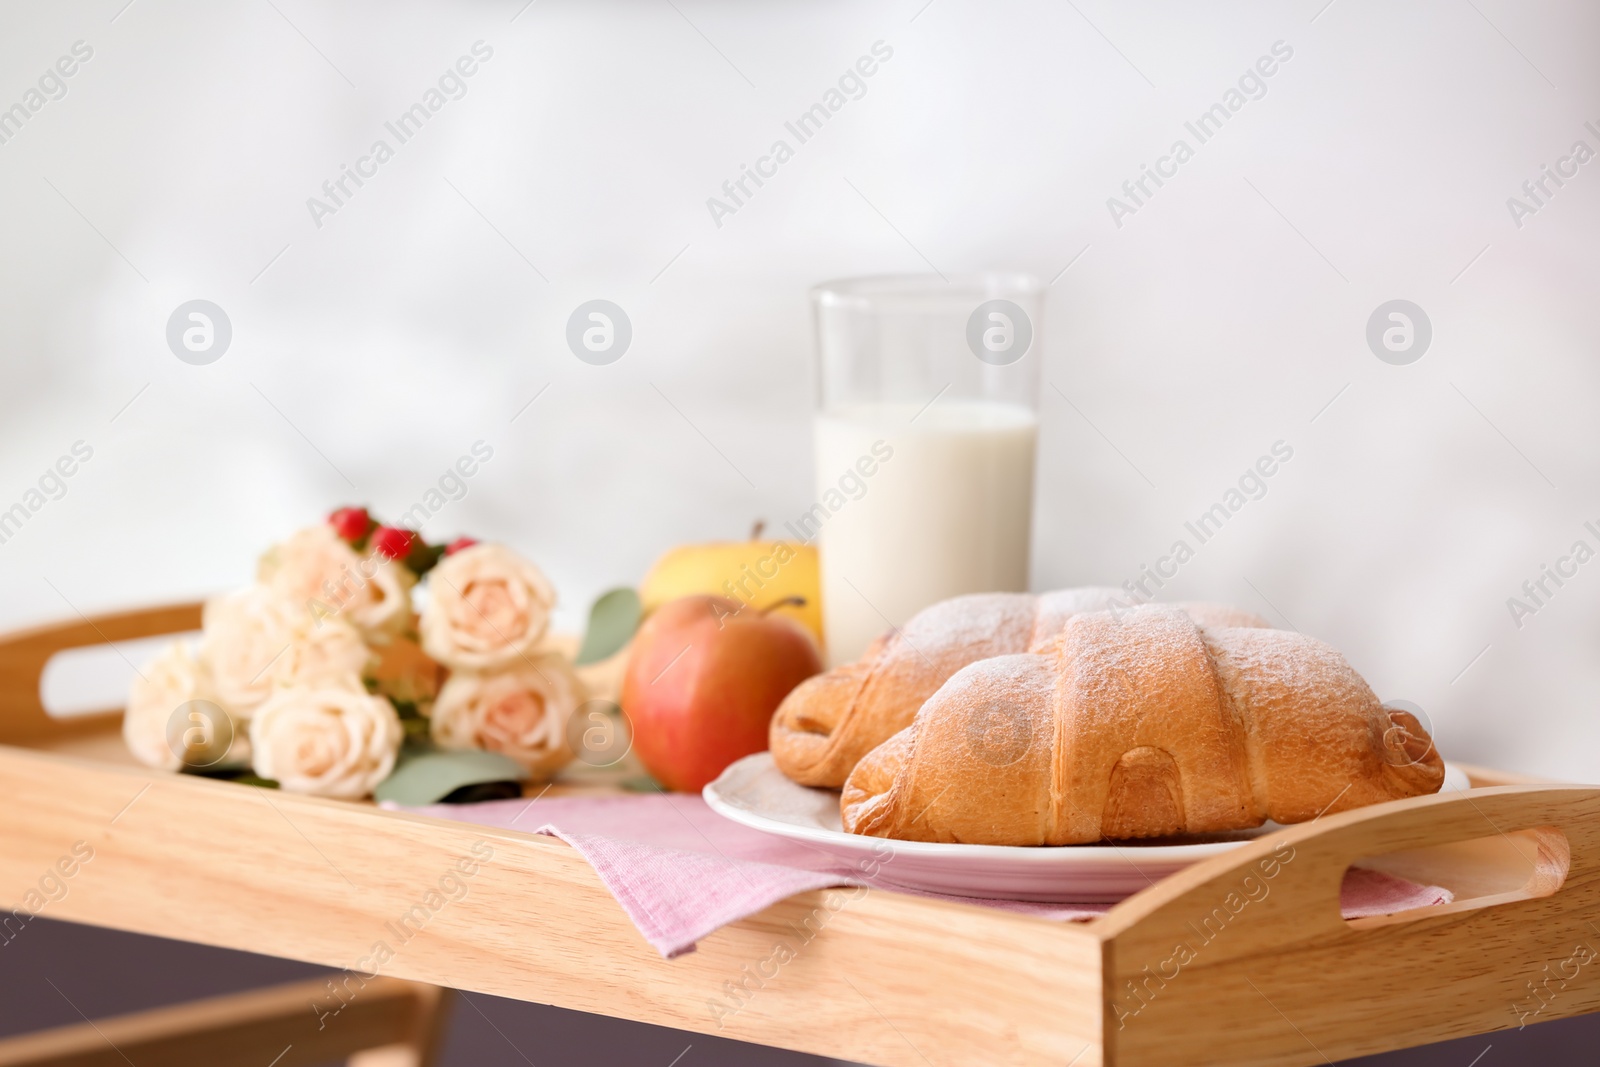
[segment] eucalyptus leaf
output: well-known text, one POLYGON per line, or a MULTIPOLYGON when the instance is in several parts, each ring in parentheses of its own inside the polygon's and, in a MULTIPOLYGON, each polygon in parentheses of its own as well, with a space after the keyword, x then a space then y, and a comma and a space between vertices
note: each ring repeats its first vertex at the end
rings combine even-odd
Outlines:
POLYGON ((475 750, 432 750, 414 754, 403 751, 394 771, 375 790, 375 799, 410 805, 433 804, 463 787, 503 781, 520 781, 528 777, 526 770, 517 762, 502 754, 475 750))
POLYGON ((640 599, 635 589, 623 587, 610 590, 598 597, 591 608, 587 631, 575 661, 578 666, 593 663, 609 658, 623 648, 633 636, 640 622, 642 611, 640 599))
POLYGON ((469 785, 456 789, 442 798, 441 803, 448 804, 464 804, 506 799, 514 799, 522 796, 522 788, 520 782, 510 781, 499 781, 469 785))

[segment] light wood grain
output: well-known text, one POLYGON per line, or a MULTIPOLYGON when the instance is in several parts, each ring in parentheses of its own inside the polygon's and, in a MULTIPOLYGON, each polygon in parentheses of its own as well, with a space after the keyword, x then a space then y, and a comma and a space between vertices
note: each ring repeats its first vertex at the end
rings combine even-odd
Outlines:
POLYGON ((980 1062, 993 1055, 1021 1064, 1064 1063, 1098 1035, 1098 945, 1087 929, 875 891, 830 910, 833 891, 804 894, 705 938, 697 953, 668 962, 651 950, 579 855, 554 839, 386 812, 370 806, 288 795, 238 785, 0 748, 0 779, 10 799, 0 810, 0 899, 19 900, 79 840, 95 850, 42 915, 343 967, 356 966, 381 941, 397 950, 383 974, 886 1065, 980 1062), (403 944, 393 930, 480 841, 494 853, 466 882, 466 895, 441 907, 403 944), (713 1010, 782 940, 796 951, 734 1014, 713 1010), (829 915, 809 944, 793 930, 829 915))
MULTIPOLYGON (((1505 786, 1427 797, 1348 812, 1289 829, 1178 874, 1121 906, 1100 925, 1107 949, 1108 1063, 1144 1063, 1185 1046, 1185 1063, 1245 1065, 1312 1064, 1517 1025, 1513 1004, 1528 997, 1523 985, 1548 962, 1566 958, 1577 940, 1600 944, 1587 922, 1600 908, 1600 789, 1571 786, 1505 786), (1362 857, 1518 832, 1536 831, 1513 846, 1512 875, 1491 895, 1384 919, 1345 921, 1338 912, 1338 889, 1344 869, 1362 857), (1191 1044, 1196 1017, 1226 1018, 1229 1038, 1219 1045, 1191 1044), (1276 876, 1259 865, 1279 857, 1276 876), (1194 958, 1185 964, 1178 946, 1189 946, 1194 958)), ((1600 968, 1569 983, 1540 1018, 1548 1019, 1600 1009, 1600 968)))
MULTIPOLYGON (((25 657, 0 644, 0 738, 30 746, 0 749, 0 900, 19 900, 79 840, 95 851, 41 914, 341 967, 357 965, 381 942, 397 950, 379 969, 385 975, 600 1013, 890 1067, 983 1063, 1134 1067, 1162 1064, 1303 1065, 1516 1025, 1512 1007, 1547 962, 1566 960, 1576 939, 1600 940, 1586 920, 1600 911, 1600 789, 1528 784, 1473 767, 1474 790, 1365 808, 1279 831, 1162 881, 1089 924, 1058 924, 992 909, 875 891, 847 900, 832 891, 802 894, 706 937, 694 954, 665 962, 642 940, 584 860, 559 841, 130 767, 106 760, 109 741, 89 730, 43 728, 35 721, 36 685, 19 666, 102 628, 76 624, 24 636, 25 657), (1342 873, 1356 859, 1422 873, 1472 899, 1415 916, 1345 922, 1337 910, 1342 873), (1175 945, 1281 848, 1293 848, 1261 899, 1245 906, 1130 1018, 1126 984, 1171 956, 1175 945), (475 847, 493 854, 465 879, 466 895, 431 910, 420 930, 401 942, 394 928, 475 847), (796 932, 808 921, 822 930, 809 939, 796 932)), ((1548 1001, 1540 1021, 1600 1008, 1600 960, 1548 1001)), ((193 619, 173 609, 122 621, 119 638, 193 626, 193 619)))
POLYGON ((323 979, 316 979, 93 1021, 0 1040, 0 1067, 123 1067, 130 1063, 168 1067, 212 1067, 217 1064, 268 1064, 285 1067, 320 1064, 376 1049, 403 1056, 412 1067, 424 1067, 433 1061, 437 1047, 442 1000, 441 989, 381 977, 367 984, 336 1017, 319 1018, 310 1007, 326 995, 323 979))
POLYGON ((1548 779, 1483 767, 1471 764, 1451 762, 1467 775, 1470 783, 1474 787, 1484 787, 1504 785, 1517 785, 1550 784, 1548 779))
POLYGON ((0 640, 0 742, 19 743, 104 731, 120 712, 118 708, 60 719, 49 717, 40 699, 39 680, 45 664, 57 652, 71 648, 195 630, 200 626, 201 603, 192 602, 77 618, 13 633, 0 640))

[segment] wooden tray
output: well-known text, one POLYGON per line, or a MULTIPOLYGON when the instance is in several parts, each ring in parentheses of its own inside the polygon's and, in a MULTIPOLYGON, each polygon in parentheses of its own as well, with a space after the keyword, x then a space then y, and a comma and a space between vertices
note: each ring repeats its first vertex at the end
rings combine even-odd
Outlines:
MULTIPOLYGON (((1600 1009, 1600 956, 1574 947, 1600 945, 1600 791, 1473 769, 1473 791, 1380 805, 1290 828, 1158 882, 1092 923, 1066 924, 881 891, 804 893, 709 936, 692 955, 666 962, 645 943, 578 853, 555 839, 386 812, 368 804, 324 800, 149 770, 129 763, 112 714, 56 721, 43 712, 37 686, 44 663, 60 649, 198 628, 196 604, 85 618, 0 639, 0 903, 10 908, 49 888, 41 915, 534 1001, 889 1067, 1006 1062, 1019 1065, 1316 1064, 1600 1009), (1451 887, 1459 901, 1407 915, 1345 922, 1337 909, 1341 874, 1352 861, 1383 853, 1379 867, 1451 887), (94 852, 69 878, 49 876, 80 841, 94 852), (445 878, 476 851, 493 855, 454 882, 445 878)), ((0 911, 6 937, 27 935, 20 917, 0 911)), ((353 972, 341 982, 356 997, 362 980, 353 972)))

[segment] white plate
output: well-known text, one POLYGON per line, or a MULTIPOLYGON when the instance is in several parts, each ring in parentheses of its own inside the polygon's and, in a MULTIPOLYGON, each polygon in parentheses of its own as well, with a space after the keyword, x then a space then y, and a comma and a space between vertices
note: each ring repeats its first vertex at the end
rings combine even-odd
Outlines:
MULTIPOLYGON (((838 791, 799 786, 778 770, 769 752, 761 752, 736 761, 702 791, 705 801, 720 815, 756 830, 801 842, 855 864, 870 864, 882 880, 912 889, 973 897, 1044 902, 1107 903, 1118 901, 1187 866, 1279 828, 1271 823, 1256 829, 1173 843, 1169 840, 1055 847, 1027 847, 897 841, 845 833, 841 825, 838 791)), ((1468 788, 1463 772, 1447 765, 1445 789, 1468 788)))

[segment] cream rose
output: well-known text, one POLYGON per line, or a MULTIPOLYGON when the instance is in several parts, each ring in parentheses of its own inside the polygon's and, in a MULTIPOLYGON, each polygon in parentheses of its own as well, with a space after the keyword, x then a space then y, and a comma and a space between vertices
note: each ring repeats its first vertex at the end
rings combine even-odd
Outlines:
MULTIPOLYGON (((124 740, 131 753, 143 764, 166 770, 178 770, 183 762, 170 736, 172 715, 183 705, 192 701, 208 701, 224 717, 227 713, 216 704, 211 681, 204 665, 183 642, 172 642, 135 677, 132 683, 122 725, 124 740)), ((225 726, 219 721, 200 722, 209 732, 220 729, 231 732, 231 742, 226 750, 204 753, 210 762, 248 765, 250 756, 249 742, 243 728, 229 718, 225 726)), ((208 720, 212 717, 202 711, 202 717, 208 720)))
POLYGON ((482 749, 507 755, 525 766, 539 780, 553 775, 574 758, 566 737, 567 722, 585 696, 581 685, 569 664, 558 655, 541 654, 515 669, 491 674, 457 672, 445 683, 431 711, 430 733, 435 743, 446 749, 482 749))
POLYGON ((421 617, 420 630, 424 650, 436 660, 458 670, 487 671, 509 666, 527 659, 545 635, 556 596, 550 582, 537 567, 502 545, 478 544, 445 557, 430 573, 428 598, 421 617))
POLYGON ((231 715, 245 720, 277 689, 331 681, 358 683, 372 655, 353 626, 337 618, 314 619, 293 603, 284 600, 268 587, 257 585, 213 598, 203 609, 201 657, 209 669, 216 698, 231 715))
POLYGON ((257 565, 257 580, 314 617, 324 619, 331 615, 346 620, 371 641, 379 642, 407 628, 412 620, 410 589, 416 582, 408 568, 370 552, 360 556, 328 524, 320 524, 299 530, 263 554, 257 565))
POLYGON ((256 774, 276 781, 284 791, 332 797, 357 798, 366 796, 392 772, 403 737, 402 724, 388 700, 368 694, 357 685, 330 684, 303 686, 277 691, 259 709, 249 725, 256 774))

